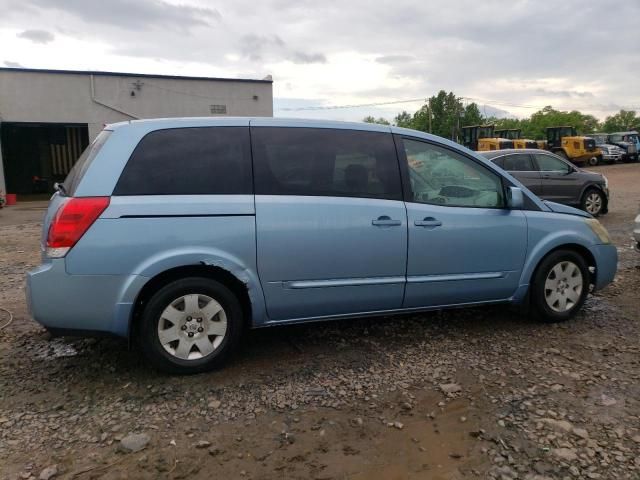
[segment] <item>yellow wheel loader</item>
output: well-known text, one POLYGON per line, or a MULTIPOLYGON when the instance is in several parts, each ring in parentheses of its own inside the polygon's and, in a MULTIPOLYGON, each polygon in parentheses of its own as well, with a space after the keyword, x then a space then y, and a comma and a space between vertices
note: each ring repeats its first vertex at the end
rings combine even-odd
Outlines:
POLYGON ((485 151, 505 149, 514 148, 513 141, 505 138, 496 137, 494 133, 495 127, 494 125, 477 125, 473 126, 466 126, 462 127, 462 133, 463 145, 471 150, 480 151, 485 151))
POLYGON ((596 145, 596 141, 591 137, 577 135, 575 128, 570 126, 559 126, 555 127, 549 127, 546 129, 547 137, 547 149, 555 153, 576 164, 587 163, 590 165, 596 165, 602 160, 602 152, 596 145))
POLYGON ((495 130, 495 135, 498 137, 505 138, 513 141, 514 145, 514 148, 518 149, 531 148, 535 149, 539 147, 535 140, 527 139, 521 137, 521 129, 501 129, 499 130, 495 130))

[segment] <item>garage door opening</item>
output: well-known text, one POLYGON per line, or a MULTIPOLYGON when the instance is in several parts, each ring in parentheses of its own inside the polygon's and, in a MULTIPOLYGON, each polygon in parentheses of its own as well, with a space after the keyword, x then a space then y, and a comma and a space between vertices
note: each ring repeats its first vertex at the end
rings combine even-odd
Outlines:
POLYGON ((7 193, 17 193, 21 200, 48 196, 52 192, 54 183, 63 181, 89 142, 87 124, 15 123, 8 122, 0 124, 0 141, 7 193))

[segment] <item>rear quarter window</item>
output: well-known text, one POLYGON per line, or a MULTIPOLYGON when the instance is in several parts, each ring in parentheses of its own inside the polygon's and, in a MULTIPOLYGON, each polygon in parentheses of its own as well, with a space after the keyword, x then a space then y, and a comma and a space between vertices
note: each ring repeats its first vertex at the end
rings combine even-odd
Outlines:
POLYGON ((127 163, 114 190, 114 195, 182 195, 217 194, 252 194, 252 178, 249 131, 248 127, 195 127, 158 130, 147 134, 138 144, 127 163))
POLYGON ((112 132, 108 130, 103 130, 83 152, 76 162, 63 183, 65 190, 69 196, 73 196, 80 182, 91 164, 109 137, 112 132))

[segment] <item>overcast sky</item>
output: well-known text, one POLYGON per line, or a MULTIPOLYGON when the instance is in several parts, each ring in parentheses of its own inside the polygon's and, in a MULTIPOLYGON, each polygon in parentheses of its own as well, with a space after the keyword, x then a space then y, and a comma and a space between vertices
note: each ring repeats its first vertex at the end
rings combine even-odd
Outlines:
POLYGON ((511 0, 404 0, 386 1, 250 0, 0 0, 0 66, 59 69, 101 70, 164 74, 256 78, 273 75, 275 115, 359 120, 367 114, 391 118, 400 110, 416 111, 421 102, 344 109, 286 110, 308 107, 380 103, 425 98, 444 89, 487 105, 521 117, 549 104, 560 109, 578 109, 601 118, 622 108, 640 109, 640 0, 579 0, 545 1, 511 0))

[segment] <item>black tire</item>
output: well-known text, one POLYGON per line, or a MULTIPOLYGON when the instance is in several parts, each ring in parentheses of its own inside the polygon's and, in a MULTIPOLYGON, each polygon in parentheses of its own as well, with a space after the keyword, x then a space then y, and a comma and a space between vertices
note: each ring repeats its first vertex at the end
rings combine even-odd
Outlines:
POLYGON ((593 156, 589 158, 587 162, 589 166, 597 166, 601 161, 600 157, 598 156, 593 156))
POLYGON ((606 202, 606 198, 603 192, 596 188, 588 188, 584 193, 581 200, 581 209, 587 212, 596 217, 605 212, 607 207, 606 202))
MULTIPOLYGON (((170 283, 161 288, 151 297, 142 314, 138 341, 143 352, 153 366, 163 372, 173 374, 193 374, 208 371, 222 366, 235 349, 240 339, 243 325, 243 314, 241 306, 235 295, 224 285, 214 280, 201 277, 187 277, 170 283), (171 326, 172 322, 162 318, 163 312, 178 299, 186 295, 200 295, 197 300, 198 305, 208 297, 216 301, 223 309, 223 313, 212 316, 219 322, 223 322, 221 315, 226 316, 226 330, 217 346, 205 356, 195 359, 182 359, 169 352, 160 342, 159 322, 171 326)), ((186 338, 187 333, 180 327, 180 341, 194 342, 190 338, 186 338)), ((188 356, 199 355, 198 346, 189 349, 188 356)), ((191 332, 197 336, 216 339, 215 335, 203 335, 197 332, 191 332)), ((180 322, 186 322, 186 312, 180 322)), ((194 316, 193 321, 203 321, 194 316)), ((187 310, 186 301, 183 309, 187 310)), ((212 340, 212 345, 216 342, 212 340)))
MULTIPOLYGON (((543 259, 537 268, 534 274, 530 288, 531 311, 537 319, 546 323, 554 323, 566 321, 573 317, 580 309, 583 305, 587 296, 590 286, 590 276, 587 264, 583 257, 579 254, 570 250, 556 250, 543 259), (546 282, 552 271, 556 266, 564 264, 567 262, 573 265, 579 270, 582 280, 582 285, 577 299, 569 305, 566 301, 567 310, 562 311, 558 311, 551 307, 549 303, 554 301, 552 296, 547 302, 547 294, 553 295, 553 289, 546 289, 546 282)), ((572 267, 567 266, 567 272, 572 271, 572 267)), ((559 304, 557 308, 562 308, 559 304)))

